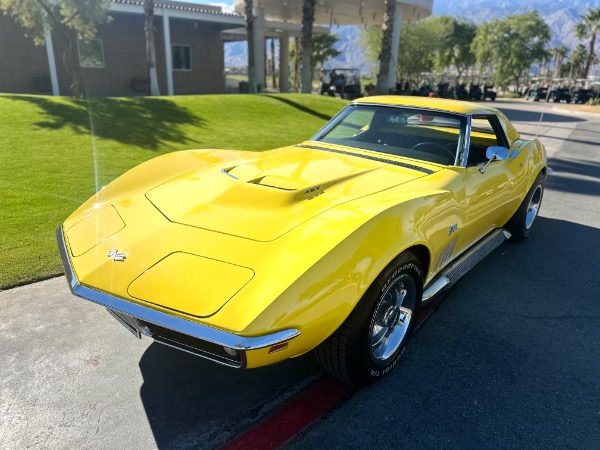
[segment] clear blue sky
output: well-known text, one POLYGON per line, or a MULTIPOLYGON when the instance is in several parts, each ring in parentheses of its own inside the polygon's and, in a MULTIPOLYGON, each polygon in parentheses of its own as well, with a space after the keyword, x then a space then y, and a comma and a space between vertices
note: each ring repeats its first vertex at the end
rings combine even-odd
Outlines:
POLYGON ((225 12, 226 11, 231 10, 233 7, 233 0, 212 1, 208 0, 184 0, 186 1, 194 3, 208 4, 209 5, 221 6, 225 12))

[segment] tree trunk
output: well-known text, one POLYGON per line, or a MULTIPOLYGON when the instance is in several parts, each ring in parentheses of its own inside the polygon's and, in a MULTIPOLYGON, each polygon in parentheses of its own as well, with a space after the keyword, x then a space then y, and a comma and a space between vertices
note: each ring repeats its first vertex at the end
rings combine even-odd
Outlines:
POLYGON ((301 93, 312 93, 312 88, 311 57, 312 51, 312 35, 314 19, 315 6, 316 0, 304 0, 302 10, 303 14, 302 25, 302 66, 301 89, 301 93))
POLYGON ((70 79, 70 86, 71 94, 75 97, 82 97, 82 92, 80 87, 79 76, 80 63, 79 58, 75 59, 74 52, 73 34, 55 14, 50 4, 40 0, 36 1, 48 16, 54 25, 54 29, 59 33, 64 40, 65 44, 65 49, 62 56, 63 64, 65 71, 70 79))
POLYGON ((293 89, 296 93, 299 89, 299 54, 300 40, 297 36, 294 39, 294 70, 293 85, 293 89))
POLYGON ((392 38, 396 0, 385 0, 385 6, 384 21, 382 29, 383 33, 382 39, 381 50, 379 57, 380 65, 377 79, 376 94, 388 94, 388 78, 391 62, 391 58, 392 38))
POLYGON ((155 29, 154 22, 154 0, 144 0, 145 27, 146 49, 146 57, 147 61, 149 85, 148 86, 148 94, 152 96, 159 96, 160 94, 158 83, 156 63, 155 29))
POLYGON ((255 72, 254 43, 254 27, 253 4, 253 0, 244 0, 244 9, 246 24, 248 55, 248 93, 255 93, 257 90, 255 72))
POLYGON ((573 77, 573 68, 574 64, 572 62, 570 66, 569 79, 572 79, 573 77))
POLYGON ((68 30, 62 29, 59 31, 65 42, 65 48, 62 59, 65 70, 70 80, 70 88, 72 96, 77 97, 82 97, 82 92, 79 77, 79 70, 78 57, 75 61, 74 54, 74 39, 68 30))
POLYGON ((277 76, 276 72, 275 51, 275 47, 274 40, 272 37, 271 42, 271 63, 272 77, 272 81, 273 89, 277 89, 277 76))
POLYGON ((586 58, 585 69, 585 75, 586 79, 589 75, 589 72, 593 61, 595 56, 594 48, 595 46, 596 34, 595 30, 592 30, 591 38, 590 43, 590 47, 587 59, 586 58))
POLYGON ((81 90, 77 67, 73 56, 73 39, 68 37, 67 41, 67 45, 63 54, 63 62, 66 71, 71 81, 70 86, 71 92, 74 97, 82 97, 82 90, 81 90))

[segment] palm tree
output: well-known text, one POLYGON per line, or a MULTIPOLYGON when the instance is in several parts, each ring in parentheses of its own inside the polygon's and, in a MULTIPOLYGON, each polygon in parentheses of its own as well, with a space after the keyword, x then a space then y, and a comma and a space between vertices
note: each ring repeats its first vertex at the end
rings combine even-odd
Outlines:
POLYGON ((254 27, 253 4, 253 0, 244 0, 244 10, 246 22, 246 27, 248 52, 248 85, 249 93, 255 93, 257 90, 255 75, 254 45, 254 27))
POLYGON ((148 69, 149 85, 149 95, 156 96, 160 95, 158 84, 156 61, 155 33, 154 18, 154 0, 144 0, 145 27, 146 49, 146 56, 148 69))
POLYGON ((584 67, 586 78, 589 73, 590 68, 595 57, 594 47, 597 33, 600 29, 600 8, 591 8, 586 15, 580 15, 582 22, 576 25, 576 36, 581 39, 590 38, 588 55, 584 67))
POLYGON ((304 0, 302 10, 303 15, 302 20, 302 59, 301 92, 304 93, 312 93, 312 88, 311 55, 312 53, 312 39, 315 8, 316 0, 304 0))
POLYGON ((558 46, 552 49, 553 57, 555 61, 554 78, 560 78, 562 64, 564 59, 568 53, 569 49, 564 46, 558 46))
POLYGON ((379 73, 377 77, 376 93, 381 94, 387 94, 389 82, 388 76, 391 63, 392 51, 392 40, 394 17, 396 2, 396 0, 385 0, 385 6, 384 21, 382 29, 383 33, 381 47, 381 51, 379 57, 380 64, 379 73))
POLYGON ((574 78, 578 79, 587 77, 587 72, 585 72, 585 66, 587 59, 587 51, 584 45, 578 44, 577 46, 571 53, 569 60, 571 68, 570 71, 570 78, 574 78))

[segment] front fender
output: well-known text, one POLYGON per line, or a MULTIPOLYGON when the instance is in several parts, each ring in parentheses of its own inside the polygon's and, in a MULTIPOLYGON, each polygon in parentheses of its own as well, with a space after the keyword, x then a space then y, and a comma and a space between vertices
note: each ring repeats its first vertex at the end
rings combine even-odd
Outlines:
MULTIPOLYGON (((345 320, 377 277, 400 253, 415 245, 424 246, 429 253, 433 254, 432 238, 437 238, 429 232, 433 227, 427 225, 439 220, 438 207, 449 207, 450 192, 438 192, 415 197, 384 208, 374 199, 358 204, 340 206, 331 210, 295 231, 304 236, 315 234, 318 238, 304 245, 322 245, 340 233, 340 220, 344 220, 345 224, 363 221, 360 225, 323 254, 321 258, 310 265, 285 291, 269 304, 243 331, 252 335, 292 328, 300 330, 300 336, 291 341, 289 349, 281 354, 282 359, 302 354, 316 347, 333 333, 345 320), (373 209, 378 207, 382 209, 373 215, 373 209)), ((234 306, 240 304, 236 301, 226 305, 223 312, 230 315, 234 306)), ((446 225, 440 226, 447 235, 446 225)), ((430 267, 423 267, 426 273, 430 271, 430 267)))

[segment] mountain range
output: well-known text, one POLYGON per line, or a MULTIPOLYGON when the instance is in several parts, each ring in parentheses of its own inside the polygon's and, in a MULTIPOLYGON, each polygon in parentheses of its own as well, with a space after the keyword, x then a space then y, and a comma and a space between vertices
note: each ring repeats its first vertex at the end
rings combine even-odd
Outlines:
MULTIPOLYGON (((434 0, 433 15, 448 15, 472 21, 477 24, 488 21, 494 18, 502 18, 512 14, 518 14, 528 12, 535 9, 551 28, 553 38, 551 46, 564 45, 572 49, 580 42, 576 37, 574 31, 576 25, 580 20, 580 15, 586 13, 591 8, 600 8, 600 0, 445 0, 434 0)), ((360 35, 361 28, 356 26, 342 26, 333 28, 332 32, 338 35, 339 39, 336 47, 342 54, 326 63, 326 68, 345 67, 358 67, 364 74, 374 73, 376 67, 366 57, 364 48, 361 44, 360 35)), ((245 42, 227 43, 225 49, 225 63, 227 67, 239 67, 247 65, 247 51, 245 42)))

